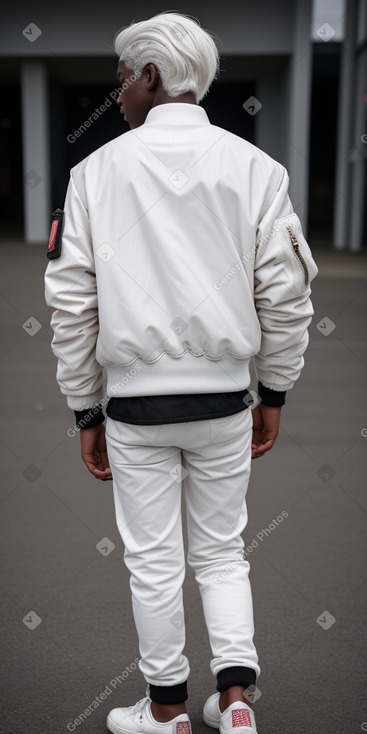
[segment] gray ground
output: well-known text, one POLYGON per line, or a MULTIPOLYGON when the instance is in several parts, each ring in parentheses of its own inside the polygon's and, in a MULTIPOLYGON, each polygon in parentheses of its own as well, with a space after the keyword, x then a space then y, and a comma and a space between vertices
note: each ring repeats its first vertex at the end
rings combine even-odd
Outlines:
MULTIPOLYGON (((132 705, 145 695, 145 681, 138 669, 116 680, 139 655, 122 544, 115 523, 111 483, 96 482, 88 473, 79 456, 79 437, 69 438, 65 431, 75 423, 55 380, 56 361, 51 351, 50 311, 43 300, 43 276, 46 265, 45 247, 2 242, 1 292, 3 308, 0 362, 3 388, 1 526, 3 564, 0 585, 2 651, 0 657, 3 696, 1 730, 7 734, 48 734, 106 732, 105 718, 111 707, 132 705), (105 537, 116 547, 105 557, 95 547, 105 537), (92 711, 83 724, 71 723, 89 706, 92 711), (30 317, 41 323, 40 330, 31 337, 30 317)), ((244 537, 249 545, 284 510, 289 516, 258 543, 250 558, 255 615, 255 638, 262 672, 257 684, 261 695, 254 705, 259 734, 353 734, 367 729, 366 660, 366 533, 367 501, 362 460, 367 444, 367 419, 365 408, 367 350, 365 330, 367 276, 366 257, 313 249, 321 271, 312 288, 315 313, 305 367, 299 383, 288 396, 277 444, 265 458, 254 462, 248 497, 249 521, 244 537), (326 315, 336 326, 327 337, 326 315)), ((202 704, 216 688, 209 666, 211 655, 197 587, 188 566, 184 589, 187 624, 187 653, 191 666, 188 706, 195 734, 210 734, 201 717, 202 704)))

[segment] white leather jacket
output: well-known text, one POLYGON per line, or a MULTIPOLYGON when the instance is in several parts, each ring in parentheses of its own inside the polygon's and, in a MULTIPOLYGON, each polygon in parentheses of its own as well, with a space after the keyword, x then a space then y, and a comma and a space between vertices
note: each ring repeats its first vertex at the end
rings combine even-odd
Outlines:
POLYGON ((210 122, 204 108, 195 104, 169 103, 151 108, 143 125, 125 133, 96 150, 72 169, 64 207, 64 225, 60 258, 49 261, 45 275, 45 299, 54 310, 51 321, 54 334, 51 348, 58 359, 57 379, 71 409, 93 408, 103 397, 103 367, 106 371, 107 395, 116 397, 146 395, 223 392, 246 389, 250 384, 249 364, 252 356, 257 377, 267 387, 277 390, 289 390, 300 375, 313 310, 310 298, 310 284, 318 271, 288 195, 289 178, 285 168, 257 147, 210 122))

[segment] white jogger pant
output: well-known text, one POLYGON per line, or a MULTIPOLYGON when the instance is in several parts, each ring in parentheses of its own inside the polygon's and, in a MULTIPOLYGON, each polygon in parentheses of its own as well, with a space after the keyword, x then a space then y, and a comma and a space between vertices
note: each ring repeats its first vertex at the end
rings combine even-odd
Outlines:
POLYGON ((228 417, 158 425, 134 425, 107 418, 106 427, 107 452, 113 477, 113 488, 117 525, 125 548, 124 560, 131 574, 130 583, 133 613, 139 640, 140 669, 147 683, 163 686, 172 686, 186 681, 190 673, 189 661, 183 653, 185 642, 185 629, 182 586, 185 575, 185 558, 182 531, 181 504, 181 487, 185 494, 187 517, 188 563, 194 569, 202 600, 203 610, 213 657, 210 667, 214 677, 221 669, 233 666, 251 667, 260 675, 257 653, 253 641, 254 628, 252 595, 249 577, 250 564, 243 556, 244 542, 241 535, 247 523, 246 497, 251 464, 252 412, 246 409, 228 417))

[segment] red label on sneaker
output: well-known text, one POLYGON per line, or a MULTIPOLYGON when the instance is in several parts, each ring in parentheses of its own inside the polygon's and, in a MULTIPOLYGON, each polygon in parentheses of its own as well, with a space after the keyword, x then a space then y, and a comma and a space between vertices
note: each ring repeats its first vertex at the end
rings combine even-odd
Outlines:
POLYGON ((232 710, 232 727, 245 726, 251 726, 251 722, 249 710, 240 708, 242 709, 232 710))
POLYGON ((191 734, 190 729, 190 724, 187 720, 183 722, 177 722, 176 727, 176 734, 191 734))

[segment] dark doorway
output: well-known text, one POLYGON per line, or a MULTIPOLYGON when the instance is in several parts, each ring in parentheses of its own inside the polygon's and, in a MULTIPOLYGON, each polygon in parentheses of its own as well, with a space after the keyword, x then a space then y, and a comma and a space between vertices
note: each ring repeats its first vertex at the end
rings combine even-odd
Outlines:
POLYGON ((0 158, 1 162, 0 175, 0 205, 1 237, 23 237, 23 185, 22 162, 22 140, 20 86, 18 83, 2 84, 2 92, 0 102, 0 158))
POLYGON ((336 149, 340 54, 340 44, 334 44, 330 46, 315 44, 314 48, 311 101, 310 148, 309 183, 309 238, 331 242, 333 226, 336 149))

